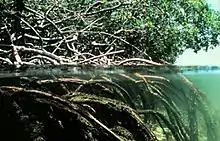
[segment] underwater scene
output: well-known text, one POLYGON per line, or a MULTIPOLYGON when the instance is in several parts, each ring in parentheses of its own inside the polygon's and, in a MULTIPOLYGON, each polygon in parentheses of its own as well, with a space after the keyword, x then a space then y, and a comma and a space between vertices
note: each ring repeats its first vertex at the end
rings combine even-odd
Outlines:
POLYGON ((187 73, 183 73, 183 75, 187 77, 195 86, 196 87, 202 92, 206 94, 214 109, 215 108, 216 110, 220 110, 220 70, 215 70, 217 71, 201 72, 187 73))
POLYGON ((98 141, 100 140, 141 141, 219 141, 220 107, 220 94, 220 71, 219 67, 204 67, 150 66, 123 66, 105 67, 83 66, 41 66, 39 67, 24 67, 17 69, 10 67, 4 67, 4 69, 0 69, 0 129, 3 131, 2 136, 8 140, 51 140, 55 141, 66 140, 85 140, 98 141), (6 136, 9 134, 13 136, 6 136))

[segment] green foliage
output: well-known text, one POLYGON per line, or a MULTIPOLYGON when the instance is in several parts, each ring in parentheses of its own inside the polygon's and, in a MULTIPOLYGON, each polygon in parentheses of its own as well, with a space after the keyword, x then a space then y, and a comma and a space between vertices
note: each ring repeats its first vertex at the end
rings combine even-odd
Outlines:
POLYGON ((111 22, 114 28, 120 27, 120 29, 125 29, 140 31, 141 35, 137 34, 128 35, 126 38, 131 43, 139 47, 143 51, 149 54, 154 60, 163 59, 169 62, 174 62, 177 55, 181 54, 184 49, 191 48, 196 52, 201 49, 207 50, 218 45, 218 41, 217 38, 220 33, 219 24, 219 12, 211 10, 205 0, 196 0, 198 1, 186 0, 175 1, 161 0, 157 1, 151 0, 146 1, 142 0, 135 0, 130 3, 124 7, 117 10, 112 16, 113 21, 111 22))
MULTIPOLYGON (((124 58, 140 57, 146 59, 150 58, 154 61, 164 60, 173 63, 178 55, 182 53, 185 49, 190 48, 196 52, 202 49, 207 50, 216 47, 219 43, 218 39, 220 32, 220 15, 218 11, 211 10, 205 0, 182 0, 178 1, 160 0, 156 1, 152 0, 112 1, 98 1, 82 0, 42 1, 36 1, 28 0, 24 2, 26 7, 21 11, 22 15, 16 14, 20 19, 13 16, 13 12, 9 12, 12 8, 14 4, 8 4, 12 2, 6 2, 4 8, 5 10, 1 10, 2 17, 4 22, 1 23, 2 28, 7 27, 5 31, 1 31, 1 44, 10 44, 10 36, 15 34, 16 40, 14 44, 27 46, 31 44, 36 48, 42 47, 56 55, 61 56, 71 57, 80 53, 90 53, 94 55, 98 55, 112 50, 124 50, 124 53, 119 53, 117 57, 124 58), (16 20, 22 20, 20 25, 13 22, 16 20), (19 26, 19 28, 12 28, 15 26, 19 26)), ((20 56, 25 58, 25 54, 20 56)))

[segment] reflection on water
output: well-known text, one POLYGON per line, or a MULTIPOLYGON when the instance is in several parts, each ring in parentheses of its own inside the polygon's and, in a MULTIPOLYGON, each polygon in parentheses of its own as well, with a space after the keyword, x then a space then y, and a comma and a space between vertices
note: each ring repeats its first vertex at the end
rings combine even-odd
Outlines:
POLYGON ((216 74, 220 75, 220 70, 201 70, 199 71, 187 71, 182 73, 182 74, 189 75, 202 75, 205 74, 203 75, 211 74, 209 75, 216 74))
POLYGON ((43 66, 28 67, 24 67, 17 69, 12 68, 14 67, 9 67, 0 69, 0 78, 12 77, 27 76, 31 77, 32 76, 37 76, 39 77, 52 76, 50 75, 62 77, 65 76, 78 76, 83 77, 93 75, 103 74, 107 74, 111 75, 114 74, 123 73, 128 74, 138 72, 138 73, 151 74, 157 74, 162 75, 174 73, 178 72, 179 68, 175 67, 168 67, 148 66, 150 67, 142 66, 108 66, 104 67, 84 66, 69 66, 64 65, 60 66, 47 66, 41 67, 43 66))

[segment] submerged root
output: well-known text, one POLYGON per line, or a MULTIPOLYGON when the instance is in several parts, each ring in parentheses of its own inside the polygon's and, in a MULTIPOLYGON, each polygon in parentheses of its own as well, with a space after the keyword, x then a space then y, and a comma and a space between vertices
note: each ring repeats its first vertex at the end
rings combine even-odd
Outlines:
POLYGON ((2 135, 5 136, 10 132, 11 137, 5 137, 9 140, 51 140, 55 141, 62 140, 73 140, 77 138, 79 140, 122 140, 148 140, 155 139, 151 132, 149 132, 145 126, 134 112, 123 104, 119 104, 119 102, 94 96, 80 95, 76 95, 69 100, 56 96, 52 94, 36 90, 27 90, 22 88, 2 86, 0 89, 1 109, 0 113, 1 115, 0 120, 1 128, 3 132, 2 135), (92 107, 95 111, 92 113, 90 112, 92 107), (120 118, 118 117, 126 117, 126 119, 120 118), (102 113, 104 111, 108 111, 110 112, 102 113), (110 119, 106 117, 111 117, 110 119))
POLYGON ((209 141, 217 140, 217 136, 215 120, 210 113, 208 104, 205 97, 180 77, 176 75, 168 77, 158 76, 151 77, 135 73, 136 75, 129 74, 125 75, 118 74, 113 77, 106 75, 103 79, 99 76, 85 79, 71 77, 63 78, 22 78, 3 78, 0 82, 0 102, 1 106, 0 115, 0 127, 3 131, 3 136, 6 137, 9 132, 12 136, 8 137, 8 140, 62 140, 76 140, 74 139, 94 141, 104 140, 137 141, 162 140, 166 138, 168 140, 189 141, 196 139, 205 138, 209 141), (123 77, 123 82, 117 79, 123 77), (203 132, 203 137, 200 137, 203 132), (201 127, 205 127, 203 130, 201 127))

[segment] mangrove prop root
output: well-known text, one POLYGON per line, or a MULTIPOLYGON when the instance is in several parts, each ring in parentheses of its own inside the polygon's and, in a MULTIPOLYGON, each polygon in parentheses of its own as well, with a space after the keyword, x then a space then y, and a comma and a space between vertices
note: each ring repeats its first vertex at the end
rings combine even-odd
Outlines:
POLYGON ((62 140, 75 140, 73 139, 86 140, 125 140, 155 140, 152 134, 141 121, 135 113, 129 107, 118 105, 118 100, 116 103, 106 98, 102 98, 94 96, 87 96, 83 99, 83 95, 75 94, 72 98, 68 100, 52 94, 37 90, 28 90, 24 88, 11 86, 0 86, 0 100, 1 104, 0 117, 1 131, 3 131, 2 135, 9 140, 51 140, 55 141, 62 140), (91 115, 88 109, 89 105, 95 110, 91 115), (105 116, 111 116, 116 121, 107 120, 105 116), (118 116, 126 116, 126 120, 118 118, 118 116), (107 110, 110 113, 101 114, 100 112, 107 110), (11 135, 6 137, 9 133, 11 135))

